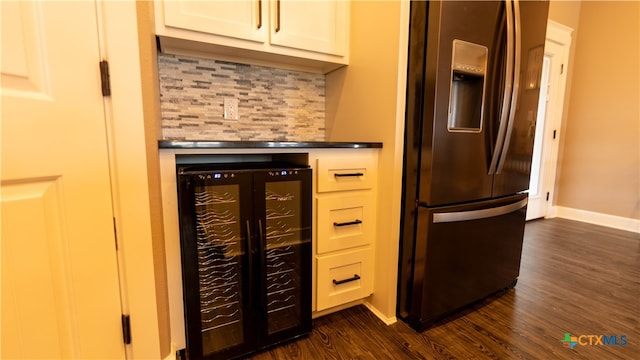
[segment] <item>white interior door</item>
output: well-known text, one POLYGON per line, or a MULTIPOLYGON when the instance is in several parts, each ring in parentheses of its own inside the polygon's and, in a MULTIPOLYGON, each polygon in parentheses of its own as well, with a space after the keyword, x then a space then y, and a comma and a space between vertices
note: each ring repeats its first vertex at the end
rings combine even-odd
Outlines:
POLYGON ((545 140, 545 121, 547 117, 547 106, 549 99, 549 87, 551 86, 549 76, 549 70, 551 62, 551 57, 544 55, 543 65, 537 116, 532 160, 530 181, 528 197, 527 216, 527 220, 544 217, 546 210, 546 185, 544 182, 544 167, 542 166, 543 144, 545 140))
POLYGON ((4 359, 31 359, 38 358, 61 359, 116 359, 125 357, 122 338, 120 297, 114 231, 104 110, 100 87, 98 35, 95 2, 1 1, 2 44, 1 81, 1 244, 1 328, 0 357, 4 359))
POLYGON ((561 122, 564 98, 568 57, 568 53, 571 37, 571 30, 550 22, 547 32, 547 39, 545 43, 545 53, 543 66, 536 126, 527 212, 527 220, 545 217, 551 206, 553 198, 561 122))

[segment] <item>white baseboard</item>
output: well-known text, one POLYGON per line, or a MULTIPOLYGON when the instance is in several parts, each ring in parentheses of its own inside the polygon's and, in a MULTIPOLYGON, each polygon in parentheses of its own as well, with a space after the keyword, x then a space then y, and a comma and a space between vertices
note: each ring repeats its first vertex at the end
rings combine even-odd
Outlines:
POLYGON ((364 304, 368 309, 370 311, 387 325, 389 325, 393 324, 397 322, 397 318, 395 316, 389 317, 387 317, 380 312, 379 310, 374 307, 367 301, 365 301, 364 304))
POLYGON ((613 228, 638 233, 640 233, 640 220, 606 214, 571 208, 559 206, 554 206, 547 215, 547 217, 557 217, 584 222, 613 228))

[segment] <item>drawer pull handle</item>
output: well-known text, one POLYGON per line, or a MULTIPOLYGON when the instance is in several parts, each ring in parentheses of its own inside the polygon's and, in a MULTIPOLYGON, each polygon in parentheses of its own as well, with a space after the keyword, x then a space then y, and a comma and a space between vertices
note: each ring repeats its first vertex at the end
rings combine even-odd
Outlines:
POLYGON ((355 274, 354 275, 352 278, 349 278, 341 280, 337 280, 333 279, 333 283, 334 285, 338 285, 353 281, 359 280, 361 278, 359 275, 355 274))
POLYGON ((340 227, 345 226, 362 224, 362 221, 358 219, 356 219, 356 220, 348 222, 339 223, 335 222, 333 224, 334 227, 340 227))
POLYGON ((364 173, 360 172, 356 172, 358 173, 336 173, 335 172, 334 177, 357 177, 364 176, 364 173))

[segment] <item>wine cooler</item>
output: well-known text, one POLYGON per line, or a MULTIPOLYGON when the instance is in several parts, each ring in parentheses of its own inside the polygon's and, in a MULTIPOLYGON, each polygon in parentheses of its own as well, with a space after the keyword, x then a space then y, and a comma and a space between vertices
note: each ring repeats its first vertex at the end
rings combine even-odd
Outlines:
POLYGON ((228 359, 243 356, 266 347, 307 334, 311 331, 311 170, 300 166, 264 163, 251 165, 251 169, 241 168, 237 165, 179 165, 177 171, 186 338, 186 355, 188 359, 228 359))

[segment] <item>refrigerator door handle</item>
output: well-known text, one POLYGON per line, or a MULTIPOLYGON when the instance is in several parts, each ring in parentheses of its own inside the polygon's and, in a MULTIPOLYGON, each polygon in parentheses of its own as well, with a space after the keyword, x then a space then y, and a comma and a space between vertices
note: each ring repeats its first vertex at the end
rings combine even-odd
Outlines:
POLYGON ((494 217, 507 214, 518 210, 527 205, 528 199, 526 197, 518 202, 493 208, 457 212, 435 213, 433 215, 433 223, 459 222, 494 217))
POLYGON ((509 114, 509 119, 501 156, 500 157, 500 161, 496 170, 497 174, 501 173, 506 161, 506 156, 509 149, 510 142, 518 99, 520 80, 521 52, 521 26, 519 0, 513 0, 514 8, 515 28, 515 49, 514 72, 513 87, 511 104, 509 114))
POLYGON ((498 166, 498 161, 502 152, 505 139, 505 134, 507 131, 508 116, 513 92, 512 89, 513 84, 514 58, 514 21, 512 11, 511 0, 505 0, 506 18, 506 25, 507 41, 505 72, 504 74, 505 80, 501 111, 500 116, 499 128, 488 173, 490 175, 495 174, 498 166))

